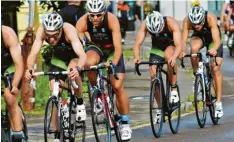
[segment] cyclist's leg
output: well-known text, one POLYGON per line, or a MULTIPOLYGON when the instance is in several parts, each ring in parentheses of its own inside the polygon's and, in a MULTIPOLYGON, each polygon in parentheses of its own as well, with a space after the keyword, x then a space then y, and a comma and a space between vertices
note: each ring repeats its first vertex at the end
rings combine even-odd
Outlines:
MULTIPOLYGON (((217 53, 216 57, 217 56, 216 60, 218 65, 216 66, 214 63, 214 58, 211 59, 211 66, 213 77, 214 88, 216 93, 217 98, 216 105, 218 108, 216 110, 220 118, 221 116, 222 118, 223 113, 222 106, 222 92, 223 80, 223 76, 221 71, 221 67, 223 60, 223 45, 221 44, 219 49, 218 49, 217 53)), ((214 47, 213 46, 213 43, 211 43, 209 47, 210 48, 214 47)), ((216 114, 215 116, 217 116, 216 114)))
MULTIPOLYGON (((86 49, 87 61, 85 66, 89 67, 87 66, 97 65, 102 59, 101 60, 102 54, 98 47, 97 47, 93 45, 89 45, 86 49)), ((96 84, 96 71, 91 71, 87 72, 87 75, 90 82, 92 86, 95 86, 96 84)))
MULTIPOLYGON (((23 127, 22 120, 22 113, 18 105, 17 100, 18 95, 12 95, 9 88, 5 88, 4 91, 4 98, 7 106, 8 114, 9 112, 9 117, 10 125, 12 133, 12 137, 16 140, 22 140, 23 136, 23 130, 22 132, 23 127)), ((13 78, 13 73, 9 75, 10 83, 12 82, 13 78)), ((8 86, 7 83, 6 86, 8 86)))
MULTIPOLYGON (((199 52, 202 47, 203 47, 205 42, 204 41, 203 37, 201 35, 194 33, 191 38, 190 47, 191 45, 191 54, 194 54, 199 52)), ((198 64, 198 58, 196 57, 191 57, 191 60, 194 74, 196 72, 198 64)))
POLYGON ((116 80, 113 75, 112 73, 110 76, 111 84, 116 95, 116 105, 119 112, 121 116, 121 124, 122 122, 120 133, 121 131, 121 139, 124 140, 130 140, 131 138, 131 134, 132 132, 129 123, 130 120, 129 115, 129 99, 127 94, 125 90, 124 89, 123 83, 125 74, 125 69, 123 56, 122 56, 119 61, 117 65, 116 66, 116 70, 119 80, 116 80))
MULTIPOLYGON (((76 89, 77 88, 73 88, 75 92, 75 94, 77 97, 77 108, 76 106, 77 113, 76 120, 78 121, 82 121, 86 120, 86 113, 85 106, 82 96, 83 98, 82 93, 82 81, 80 76, 78 76, 75 80, 77 85, 80 86, 76 89)), ((78 61, 80 60, 77 58, 75 58, 71 60, 68 66, 69 71, 71 69, 69 68, 74 68, 78 66, 78 61)))
MULTIPOLYGON (((177 74, 178 76, 177 69, 177 64, 174 65, 174 69, 176 73, 174 76, 172 69, 172 68, 168 63, 167 68, 167 70, 170 83, 171 87, 171 92, 170 99, 169 99, 172 104, 172 102, 177 103, 179 100, 179 98, 177 90, 177 74)), ((176 47, 173 45, 175 44, 171 45, 170 45, 166 48, 165 53, 165 60, 168 61, 173 55, 176 47)))
MULTIPOLYGON (((172 86, 176 86, 177 78, 177 74, 174 75, 172 69, 172 68, 169 64, 167 68, 169 77, 170 83, 172 86)), ((171 45, 167 47, 165 51, 165 60, 168 61, 173 54, 175 50, 175 46, 173 45, 171 45)), ((175 72, 177 72, 177 64, 175 64, 174 67, 175 72)), ((178 88, 174 87, 176 88, 172 88, 172 90, 176 90, 178 88)))

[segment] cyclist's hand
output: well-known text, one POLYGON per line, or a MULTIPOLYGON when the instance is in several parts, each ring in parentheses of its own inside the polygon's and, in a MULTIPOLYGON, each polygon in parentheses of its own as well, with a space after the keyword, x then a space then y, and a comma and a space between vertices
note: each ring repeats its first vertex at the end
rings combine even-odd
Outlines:
POLYGON ((108 61, 104 63, 107 68, 110 67, 110 62, 108 61))
POLYGON ((216 56, 217 52, 214 48, 212 48, 208 50, 208 53, 213 56, 216 56))
POLYGON ((171 67, 175 67, 174 66, 176 62, 176 58, 177 59, 175 56, 171 56, 173 57, 169 58, 168 63, 169 65, 170 63, 171 67))
POLYGON ((134 60, 134 64, 142 62, 141 61, 141 59, 139 58, 135 58, 134 60))
POLYGON ((180 60, 181 59, 186 55, 186 53, 182 51, 179 56, 180 60))
POLYGON ((16 86, 12 86, 11 93, 14 95, 18 95, 19 91, 17 87, 16 86))
POLYGON ((35 71, 32 69, 28 69, 27 71, 26 69, 25 75, 26 79, 31 80, 33 78, 34 74, 35 71), (32 73, 30 73, 31 70, 32 73))
POLYGON ((75 80, 75 77, 76 79, 79 75, 79 73, 77 67, 73 67, 75 68, 72 68, 72 72, 69 68, 69 77, 71 80, 75 80))

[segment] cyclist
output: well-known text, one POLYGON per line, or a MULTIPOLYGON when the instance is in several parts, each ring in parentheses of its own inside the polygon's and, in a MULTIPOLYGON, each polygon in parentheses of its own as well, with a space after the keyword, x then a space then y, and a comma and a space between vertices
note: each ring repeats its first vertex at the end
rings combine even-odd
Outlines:
MULTIPOLYGON (((112 86, 116 95, 117 107, 118 110, 121 115, 122 124, 121 135, 122 140, 130 140, 132 132, 129 125, 129 99, 124 89, 123 84, 124 77, 125 73, 125 69, 123 55, 123 51, 121 41, 121 36, 119 22, 116 16, 109 12, 108 12, 105 4, 103 0, 88 0, 86 5, 86 9, 88 13, 81 17, 78 21, 76 25, 81 40, 83 40, 85 31, 89 33, 89 36, 87 36, 88 42, 86 49, 86 53, 88 58, 87 61, 87 66, 95 65, 103 61, 106 61, 108 57, 114 54, 113 63, 117 69, 117 74, 120 80, 116 80, 112 74, 110 78, 112 86)), ((92 86, 95 86, 96 82, 96 76, 95 72, 90 72, 87 74, 92 86)), ((107 61, 105 66, 109 66, 109 62, 107 61)))
MULTIPOLYGON (((189 30, 193 30, 194 31, 192 35, 190 45, 191 43, 191 52, 192 54, 200 52, 198 51, 205 46, 207 47, 207 52, 213 56, 217 56, 217 60, 218 66, 214 66, 214 61, 215 60, 211 59, 211 63, 212 73, 214 77, 215 90, 217 97, 217 101, 215 104, 215 116, 219 118, 223 117, 223 111, 221 99, 222 95, 222 76, 221 67, 223 59, 223 47, 221 41, 221 33, 218 25, 217 24, 217 18, 214 14, 204 10, 201 6, 193 6, 195 7, 191 8, 189 12, 187 17, 183 20, 183 29, 182 38, 183 50, 180 56, 183 57, 186 53, 186 44, 189 32, 189 30)), ((191 59, 194 73, 194 76, 197 69, 197 67, 198 61, 196 57, 195 57, 191 59)))
POLYGON ((76 23, 80 17, 84 15, 85 13, 84 2, 80 0, 69 0, 68 2, 67 0, 67 5, 58 12, 61 16, 63 19, 63 21, 71 24, 75 27, 76 23))
POLYGON ((18 41, 17 35, 16 34, 12 28, 2 25, 1 26, 1 32, 2 30, 1 37, 1 76, 5 77, 6 73, 10 74, 9 75, 10 81, 12 88, 7 88, 8 84, 8 82, 5 83, 6 87, 4 90, 4 97, 6 104, 7 109, 9 113, 10 125, 12 133, 12 141, 17 142, 22 141, 23 137, 23 133, 22 128, 23 125, 21 119, 22 121, 22 113, 18 106, 17 99, 19 92, 20 81, 22 77, 24 68, 23 65, 23 58, 21 52, 21 47, 18 41))
POLYGON ((230 10, 228 12, 227 19, 225 23, 228 31, 233 32, 234 30, 234 11, 233 13, 234 7, 234 1, 230 1, 230 10))
MULTIPOLYGON (((177 73, 177 69, 176 60, 179 55, 181 51, 181 33, 179 25, 177 21, 173 18, 169 16, 163 16, 157 11, 152 11, 147 15, 145 20, 142 23, 138 32, 138 33, 135 44, 134 45, 134 61, 135 63, 139 63, 141 62, 140 53, 140 49, 148 31, 151 36, 152 42, 152 48, 150 54, 150 61, 162 61, 166 60, 168 63, 168 72, 170 80, 171 87, 172 87, 170 99, 170 103, 177 103, 179 100, 177 89, 177 74, 173 75, 171 66, 172 67, 174 67, 177 73)), ((151 65, 149 70, 151 78, 151 82, 152 82, 156 75, 156 69, 155 65, 151 65)), ((157 112, 157 116, 161 115, 161 111, 157 112)), ((158 101, 157 97, 156 95, 156 98, 158 101)))
MULTIPOLYGON (((75 80, 78 86, 78 90, 74 88, 75 93, 77 96, 77 114, 76 119, 78 122, 86 119, 86 112, 84 103, 82 97, 82 83, 78 73, 77 68, 82 69, 85 63, 87 58, 79 39, 77 35, 76 29, 70 24, 63 21, 60 15, 56 13, 52 13, 45 16, 43 20, 43 25, 39 27, 37 31, 36 38, 33 44, 32 49, 28 57, 27 62, 27 66, 28 70, 26 72, 26 79, 30 79, 34 76, 34 71, 33 67, 37 56, 42 46, 44 40, 45 41, 52 46, 53 50, 53 56, 51 60, 51 65, 49 71, 58 71, 69 70, 69 76, 68 74, 70 80, 75 80), (32 74, 28 71, 32 70, 33 72, 32 74), (73 68, 72 72, 69 68, 73 68)), ((50 90, 53 91, 53 84, 55 81, 54 75, 49 77, 50 90)), ((62 77, 60 81, 63 84, 66 78, 62 77)), ((55 121, 53 121, 54 123, 55 130, 57 130, 56 126, 57 126, 55 121)), ((58 120, 54 118, 54 120, 58 120)), ((57 113, 52 113, 55 114, 57 113)))

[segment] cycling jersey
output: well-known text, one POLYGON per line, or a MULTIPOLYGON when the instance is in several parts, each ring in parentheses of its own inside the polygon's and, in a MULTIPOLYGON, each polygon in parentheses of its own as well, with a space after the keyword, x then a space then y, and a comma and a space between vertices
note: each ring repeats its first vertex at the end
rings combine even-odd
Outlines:
MULTIPOLYGON (((98 27, 93 26, 92 21, 91 23, 88 18, 87 24, 88 22, 88 28, 87 30, 90 35, 91 39, 92 42, 87 44, 86 51, 87 52, 90 50, 95 51, 100 57, 100 62, 105 61, 114 53, 114 48, 112 34, 112 30, 111 32, 108 26, 108 17, 107 12, 104 16, 102 24, 98 27)), ((123 55, 116 66, 117 68, 117 73, 124 73, 125 71, 124 62, 123 55)))
POLYGON ((163 50, 161 51, 165 51, 166 48, 171 45, 174 45, 173 37, 173 33, 171 31, 170 32, 168 27, 167 18, 165 17, 163 17, 164 21, 164 28, 162 32, 156 34, 149 32, 151 34, 152 44, 152 48, 157 48, 163 50))
MULTIPOLYGON (((63 61, 67 64, 69 64, 70 60, 74 58, 78 58, 72 47, 71 43, 69 43, 66 41, 64 32, 62 31, 61 39, 60 40, 56 46, 53 46, 52 50, 53 54, 52 52, 53 56, 54 56, 59 59, 63 61)), ((46 42, 48 42, 47 39, 46 42)))
MULTIPOLYGON (((192 29, 194 30, 194 34, 193 32, 192 37, 197 37, 201 39, 203 43, 203 48, 205 45, 208 49, 213 48, 213 43, 214 45, 212 35, 210 27, 208 27, 208 22, 207 17, 208 13, 206 10, 205 15, 205 22, 201 30, 197 31, 199 30, 196 30, 193 26, 192 29)), ((223 47, 221 43, 220 47, 217 52, 217 56, 219 57, 223 57, 223 47)), ((221 41, 221 34, 219 26, 217 24, 218 30, 219 28, 219 33, 220 39, 221 41)))
POLYGON ((101 25, 97 27, 93 26, 92 22, 89 21, 89 19, 87 19, 88 21, 87 20, 88 25, 88 29, 87 30, 90 35, 92 43, 93 44, 99 47, 101 51, 102 52, 104 57, 107 58, 114 52, 113 40, 112 35, 112 30, 111 32, 108 26, 108 19, 107 12, 104 16, 104 17, 103 21, 101 25))

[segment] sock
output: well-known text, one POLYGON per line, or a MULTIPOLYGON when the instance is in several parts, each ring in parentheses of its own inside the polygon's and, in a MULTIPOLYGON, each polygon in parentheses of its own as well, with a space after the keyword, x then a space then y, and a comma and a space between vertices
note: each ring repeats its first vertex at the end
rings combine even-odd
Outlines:
POLYGON ((83 98, 77 98, 77 103, 78 105, 82 105, 83 103, 83 98))
POLYGON ((121 115, 121 118, 120 118, 122 122, 122 124, 129 124, 129 118, 130 120, 129 115, 121 115))

